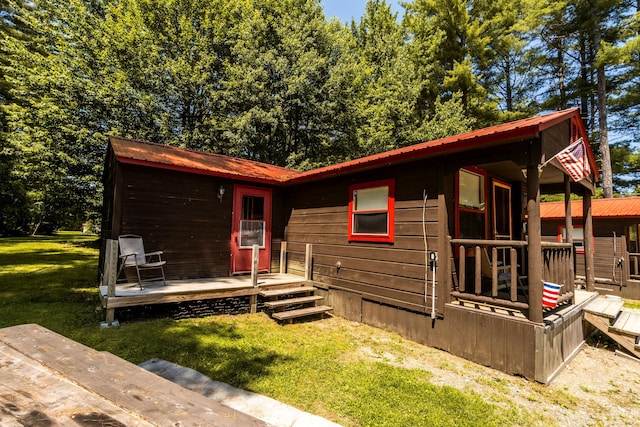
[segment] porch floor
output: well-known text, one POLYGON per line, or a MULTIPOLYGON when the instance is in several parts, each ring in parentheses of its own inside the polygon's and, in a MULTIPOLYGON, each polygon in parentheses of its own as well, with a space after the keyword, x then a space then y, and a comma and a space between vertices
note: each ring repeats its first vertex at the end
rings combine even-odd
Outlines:
POLYGON ((302 277, 290 274, 267 273, 258 275, 258 287, 254 288, 251 283, 251 275, 245 275, 200 279, 176 280, 168 280, 165 287, 161 281, 145 283, 144 288, 140 289, 138 283, 125 283, 116 285, 115 296, 108 297, 107 286, 100 286, 99 293, 103 308, 110 309, 142 305, 177 302, 255 295, 259 292, 261 288, 283 285, 302 284, 307 281, 302 277))

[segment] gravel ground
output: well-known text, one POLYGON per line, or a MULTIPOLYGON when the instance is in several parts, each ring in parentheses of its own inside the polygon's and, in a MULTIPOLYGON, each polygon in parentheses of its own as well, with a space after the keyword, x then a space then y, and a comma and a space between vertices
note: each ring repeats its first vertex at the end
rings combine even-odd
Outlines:
POLYGON ((445 352, 420 345, 383 331, 379 334, 370 335, 370 328, 351 321, 350 326, 345 328, 354 336, 354 342, 361 343, 358 350, 360 357, 389 363, 398 366, 422 369, 431 373, 433 384, 451 386, 464 390, 477 392, 489 402, 499 405, 514 405, 517 411, 531 413, 535 425, 582 426, 623 426, 640 425, 640 361, 625 355, 620 355, 608 347, 612 344, 598 335, 593 338, 549 385, 544 385, 476 364, 445 352))

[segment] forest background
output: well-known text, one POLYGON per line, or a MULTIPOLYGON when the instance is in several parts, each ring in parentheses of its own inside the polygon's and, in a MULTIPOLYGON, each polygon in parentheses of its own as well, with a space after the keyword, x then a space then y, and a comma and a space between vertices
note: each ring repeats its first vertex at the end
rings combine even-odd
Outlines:
POLYGON ((639 113, 640 109, 640 0, 419 0, 400 2, 401 13, 394 12, 385 0, 368 0, 363 17, 348 23, 326 18, 319 0, 0 0, 0 236, 52 231, 62 227, 79 229, 81 222, 100 223, 103 166, 108 135, 117 135, 256 160, 304 170, 537 114, 544 111, 580 107, 595 152, 599 154, 603 178, 600 193, 605 196, 640 193, 639 113))

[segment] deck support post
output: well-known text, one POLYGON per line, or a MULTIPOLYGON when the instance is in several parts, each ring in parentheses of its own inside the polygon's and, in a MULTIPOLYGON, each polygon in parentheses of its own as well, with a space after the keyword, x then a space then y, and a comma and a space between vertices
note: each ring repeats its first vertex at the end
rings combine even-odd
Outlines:
POLYGON ((474 269, 475 277, 475 286, 474 291, 476 295, 480 295, 482 291, 481 290, 481 258, 482 254, 481 253, 481 249, 479 246, 475 246, 474 255, 475 264, 474 262, 475 271, 474 269))
POLYGON ((587 291, 592 292, 594 291, 594 284, 595 280, 594 275, 593 239, 592 213, 591 200, 592 195, 590 189, 585 189, 583 196, 583 218, 584 244, 585 266, 585 274, 587 291))
POLYGON ((449 226, 447 208, 447 195, 445 187, 445 182, 449 182, 450 175, 445 176, 445 161, 439 162, 438 177, 438 193, 437 197, 438 221, 438 237, 437 260, 436 264, 437 270, 437 288, 436 293, 437 311, 443 314, 445 305, 451 302, 452 280, 452 257, 449 230, 449 226))
MULTIPOLYGON (((259 249, 260 249, 259 245, 252 245, 252 253, 251 276, 251 283, 255 291, 258 286, 258 273, 259 249)), ((252 314, 257 312, 257 294, 253 293, 250 297, 250 311, 252 314)))
POLYGON ((287 271, 287 254, 286 256, 287 248, 287 241, 283 241, 281 242, 280 255, 280 271, 279 269, 280 274, 285 274, 287 271))
POLYGON ((313 265, 312 258, 313 260, 312 253, 312 249, 313 245, 311 244, 306 244, 305 257, 305 279, 308 280, 312 280, 313 276, 312 271, 313 273, 313 265))
POLYGON ((463 293, 466 292, 466 250, 463 245, 459 245, 459 291, 463 293))
MULTIPOLYGON (((564 196, 565 210, 565 224, 566 242, 573 244, 573 226, 572 222, 571 197, 571 180, 569 176, 565 174, 564 177, 565 192, 564 196)), ((575 289, 575 279, 573 247, 572 247, 569 258, 570 262, 568 264, 568 276, 565 290, 573 292, 575 289)), ((575 304, 575 291, 572 300, 572 304, 575 304)))
MULTIPOLYGON (((106 281, 107 289, 107 301, 111 298, 116 296, 117 265, 118 257, 118 240, 111 239, 107 239, 106 244, 104 268, 104 280, 106 281)), ((105 321, 110 327, 115 319, 115 309, 108 307, 108 301, 107 304, 105 321)))
POLYGON ((542 255, 541 232, 540 201, 540 183, 538 165, 537 161, 533 164, 527 165, 527 203, 528 225, 528 254, 529 312, 529 320, 536 323, 543 323, 542 297, 542 268, 543 264, 542 255))

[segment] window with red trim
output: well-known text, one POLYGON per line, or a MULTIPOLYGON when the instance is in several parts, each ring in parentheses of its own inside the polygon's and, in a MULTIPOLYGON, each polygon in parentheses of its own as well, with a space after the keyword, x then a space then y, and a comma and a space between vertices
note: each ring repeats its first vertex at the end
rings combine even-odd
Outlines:
POLYGON ((486 189, 487 175, 484 170, 472 167, 465 169, 460 169, 456 176, 456 232, 458 238, 475 239, 487 239, 487 228, 486 189))
POLYGON ((394 242, 395 179, 384 180, 354 185, 350 186, 348 240, 352 241, 375 242, 394 242))
MULTIPOLYGON (((572 237, 573 245, 575 249, 577 254, 584 254, 584 231, 582 225, 573 225, 572 230, 572 237)), ((566 227, 563 225, 559 225, 557 238, 558 242, 563 243, 567 243, 567 238, 566 227)))

